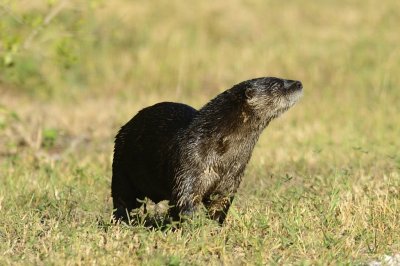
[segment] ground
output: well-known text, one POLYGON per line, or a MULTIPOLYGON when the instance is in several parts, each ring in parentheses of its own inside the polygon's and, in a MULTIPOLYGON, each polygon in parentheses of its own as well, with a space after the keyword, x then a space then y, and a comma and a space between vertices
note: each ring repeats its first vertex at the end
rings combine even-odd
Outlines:
MULTIPOLYGON (((36 58, 38 51, 46 55, 48 50, 39 49, 60 29, 51 27, 74 9, 67 6, 50 25, 36 36, 19 57, 41 67, 32 72, 23 72, 23 82, 16 78, 23 70, 17 63, 1 72, 0 88, 0 264, 131 264, 169 265, 238 264, 353 264, 370 262, 400 253, 400 129, 398 121, 400 96, 400 38, 397 32, 400 10, 400 2, 393 0, 378 4, 374 1, 321 1, 317 3, 269 1, 232 1, 231 5, 210 1, 191 3, 161 0, 152 2, 98 1, 90 17, 84 17, 79 34, 87 38, 74 40, 71 45, 76 60, 65 68, 58 68, 57 60, 48 60, 46 56, 36 58), (274 76, 302 80, 305 94, 300 102, 280 118, 271 123, 258 142, 239 191, 223 227, 200 216, 176 230, 110 224, 112 205, 110 192, 113 139, 118 129, 140 109, 160 101, 179 101, 199 108, 214 96, 238 82, 260 76, 274 76)), ((34 7, 14 3, 10 8, 18 15, 34 7)))

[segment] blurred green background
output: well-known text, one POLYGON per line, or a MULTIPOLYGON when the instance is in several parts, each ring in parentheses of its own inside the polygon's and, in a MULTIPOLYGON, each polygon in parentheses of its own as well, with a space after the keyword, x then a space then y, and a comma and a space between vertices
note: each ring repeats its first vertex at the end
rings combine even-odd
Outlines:
POLYGON ((82 92, 96 95, 159 92, 167 91, 174 96, 195 96, 205 92, 214 95, 216 91, 227 88, 233 83, 257 76, 273 75, 300 79, 304 82, 309 95, 339 98, 347 101, 349 96, 379 98, 394 92, 399 76, 394 74, 399 70, 399 38, 397 32, 400 18, 398 1, 390 0, 383 3, 374 0, 360 1, 263 1, 255 0, 223 2, 225 1, 103 1, 99 0, 83 1, 3 1, 0 6, 0 39, 1 65, 0 76, 2 86, 35 95, 51 97, 76 95, 82 92))

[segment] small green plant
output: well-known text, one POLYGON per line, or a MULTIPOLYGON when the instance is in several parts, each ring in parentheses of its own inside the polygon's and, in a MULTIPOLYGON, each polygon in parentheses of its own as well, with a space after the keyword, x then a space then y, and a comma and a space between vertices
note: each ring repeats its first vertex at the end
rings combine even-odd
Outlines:
POLYGON ((43 130, 43 141, 42 143, 43 147, 48 148, 49 148, 53 147, 56 142, 58 135, 58 130, 53 128, 48 128, 43 130))

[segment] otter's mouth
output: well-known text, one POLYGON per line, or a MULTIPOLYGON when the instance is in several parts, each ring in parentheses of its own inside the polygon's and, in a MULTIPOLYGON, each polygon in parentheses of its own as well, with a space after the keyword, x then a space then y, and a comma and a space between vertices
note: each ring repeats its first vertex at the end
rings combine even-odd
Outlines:
POLYGON ((300 81, 292 80, 284 80, 284 86, 285 90, 293 92, 296 91, 301 91, 303 87, 302 83, 300 81))
POLYGON ((288 107, 292 107, 301 97, 303 93, 303 87, 301 82, 300 81, 290 80, 284 80, 284 89, 286 93, 286 97, 288 107))

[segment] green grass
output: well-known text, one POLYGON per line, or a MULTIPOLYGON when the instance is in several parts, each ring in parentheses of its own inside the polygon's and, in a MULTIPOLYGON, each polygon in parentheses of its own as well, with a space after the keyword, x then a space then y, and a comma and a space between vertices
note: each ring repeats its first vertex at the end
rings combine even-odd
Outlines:
POLYGON ((64 9, 23 49, 24 41, 54 7, 38 1, 0 1, 0 56, 2 61, 0 81, 0 264, 84 264, 214 265, 219 264, 358 264, 400 253, 400 128, 398 122, 400 107, 400 54, 398 28, 400 5, 398 1, 298 1, 291 2, 254 0, 225 2, 207 1, 117 1, 68 2, 64 9), (299 79, 304 83, 304 97, 297 105, 269 126, 259 140, 235 201, 223 227, 200 216, 176 230, 154 230, 141 226, 110 225, 112 204, 110 196, 111 166, 113 138, 119 127, 140 109, 159 101, 180 101, 199 108, 216 94, 243 80, 265 75, 299 79))

